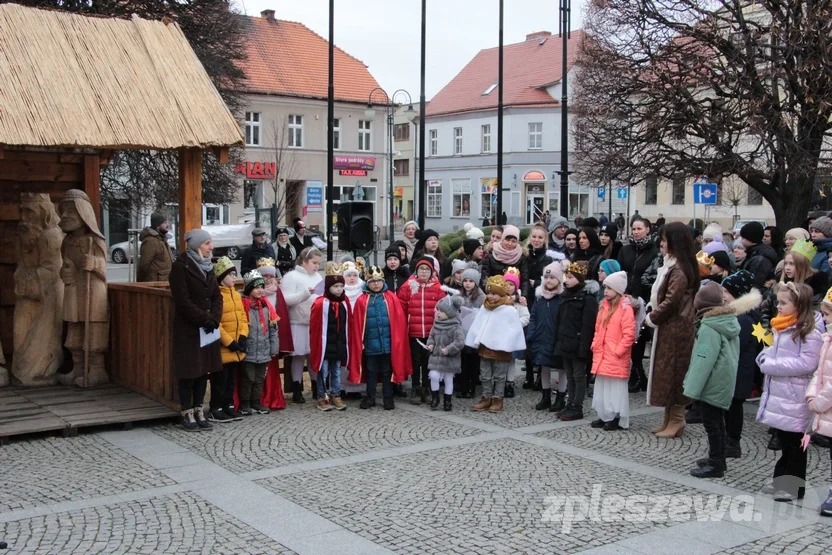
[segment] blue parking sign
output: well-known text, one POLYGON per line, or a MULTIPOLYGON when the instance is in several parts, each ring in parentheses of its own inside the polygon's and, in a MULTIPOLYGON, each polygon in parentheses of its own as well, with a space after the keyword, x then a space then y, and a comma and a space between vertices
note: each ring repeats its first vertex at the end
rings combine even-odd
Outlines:
POLYGON ((597 193, 597 198, 604 201, 606 193, 606 189, 602 187, 603 188, 598 188, 597 193))

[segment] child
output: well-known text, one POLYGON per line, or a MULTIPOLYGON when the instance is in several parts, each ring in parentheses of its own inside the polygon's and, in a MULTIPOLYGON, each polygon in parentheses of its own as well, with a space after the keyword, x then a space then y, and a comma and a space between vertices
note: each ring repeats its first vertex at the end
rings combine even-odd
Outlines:
MULTIPOLYGON (((828 437, 832 437, 832 364, 832 353, 829 346, 832 342, 832 334, 829 330, 832 325, 832 287, 827 292, 821 304, 821 310, 828 329, 823 336, 823 346, 817 371, 812 379, 806 392, 806 399, 809 409, 814 415, 811 427, 811 433, 828 437)), ((821 516, 832 516, 832 487, 830 487, 829 494, 826 500, 821 504, 820 511, 821 516)), ((832 449, 829 456, 832 457, 832 449)))
POLYGON ((435 308, 436 304, 446 295, 436 277, 435 260, 429 256, 423 256, 413 262, 414 273, 397 293, 407 320, 413 372, 412 379, 411 404, 426 403, 429 390, 428 375, 428 365, 429 353, 424 347, 433 325, 435 308))
POLYGON ((604 300, 598 312, 591 349, 593 355, 592 374, 596 375, 592 407, 600 417, 591 423, 592 427, 612 431, 629 428, 629 401, 628 384, 631 353, 636 334, 634 309, 624 296, 628 282, 627 273, 619 271, 606 276, 604 280, 604 300))
POLYGON ((583 403, 586 392, 586 367, 594 334, 595 324, 598 308, 595 297, 584 289, 588 271, 588 264, 583 260, 569 265, 564 278, 564 291, 562 295, 555 326, 558 335, 555 346, 554 355, 562 357, 567 376, 568 401, 565 409, 557 414, 559 419, 567 421, 583 419, 583 403))
POLYGON ((351 319, 351 310, 344 291, 344 280, 341 264, 328 261, 325 268, 325 290, 324 295, 315 299, 311 309, 309 329, 310 350, 310 369, 319 373, 316 385, 318 397, 317 408, 325 412, 335 409, 341 411, 347 409, 340 396, 341 386, 341 367, 349 364, 349 323, 351 319), (326 393, 327 377, 329 378, 331 400, 326 393))
POLYGON ((286 405, 281 378, 280 355, 292 351, 294 347, 291 337, 288 312, 282 293, 279 288, 281 277, 279 270, 275 266, 275 260, 271 258, 259 258, 256 263, 259 271, 263 277, 265 285, 265 297, 274 309, 278 317, 278 340, 281 352, 269 362, 260 403, 267 408, 274 410, 284 409, 286 405))
MULTIPOLYGON (((348 260, 343 262, 342 267, 343 275, 345 282, 344 292, 346 296, 351 310, 354 310, 358 298, 363 295, 365 282, 361 279, 359 266, 357 261, 348 260)), ((342 398, 361 398, 361 393, 366 389, 363 384, 350 382, 348 378, 349 370, 348 366, 341 366, 341 379, 340 381, 342 389, 340 394, 342 398)))
POLYGON ((254 413, 267 414, 271 411, 260 403, 268 363, 279 353, 279 344, 277 328, 278 316, 265 296, 265 283, 261 274, 256 269, 245 275, 245 285, 243 302, 249 323, 249 334, 246 344, 246 357, 243 363, 243 371, 239 394, 242 415, 250 415, 254 413))
POLYGON ((685 396, 699 401, 703 424, 708 437, 709 450, 708 459, 697 461, 697 467, 690 471, 691 475, 701 478, 722 477, 727 469, 725 453, 726 434, 724 413, 731 405, 740 353, 740 325, 732 308, 724 305, 722 288, 714 282, 708 282, 701 286, 694 299, 697 322, 697 330, 691 359, 683 384, 685 396))
POLYGON ((439 390, 440 380, 444 380, 444 411, 452 411, 452 405, 453 383, 456 375, 461 372, 460 353, 465 344, 465 336, 462 329, 459 314, 459 309, 464 301, 458 294, 451 297, 445 297, 437 303, 434 324, 427 342, 428 351, 431 352, 428 363, 431 386, 431 410, 437 410, 439 403, 439 390))
POLYGON ((558 260, 544 267, 542 275, 542 282, 536 289, 536 300, 532 307, 527 334, 534 365, 541 366, 542 399, 535 407, 536 410, 548 410, 555 412, 564 410, 567 384, 566 372, 562 368, 562 359, 554 356, 554 350, 557 332, 555 325, 562 289, 563 267, 558 260), (559 372, 555 404, 551 403, 551 372, 559 372))
POLYGON ((795 482, 805 479, 807 459, 807 453, 801 448, 801 440, 810 422, 809 410, 804 395, 818 363, 822 343, 821 332, 816 328, 812 302, 812 289, 809 285, 790 282, 777 284, 777 302, 779 315, 770 321, 774 336, 772 345, 765 348, 757 358, 758 365, 764 376, 764 390, 757 416, 758 421, 773 428, 781 444, 781 455, 775 466, 773 481, 762 488, 761 493, 773 494, 776 501, 786 502, 804 497, 804 486, 795 482))
POLYGON ((394 409, 394 395, 393 382, 400 384, 412 373, 406 321, 399 301, 394 293, 387 288, 382 270, 376 266, 370 266, 365 273, 366 284, 364 293, 356 302, 352 315, 350 335, 351 340, 350 351, 349 381, 355 383, 366 382, 366 394, 360 405, 360 409, 368 409, 375 406, 376 387, 379 375, 381 375, 384 411, 394 409))
MULTIPOLYGON (((522 325, 524 329, 528 326, 530 318, 530 313, 527 304, 527 299, 519 294, 520 284, 520 273, 518 269, 514 267, 508 267, 504 273, 504 277, 507 283, 509 297, 512 299, 512 303, 519 316, 522 325)), ((505 388, 505 398, 513 398, 515 394, 516 365, 512 364, 509 371, 505 388)), ((525 351, 516 351, 513 355, 514 360, 525 360, 525 351)))
POLYGON ((211 395, 208 419, 213 422, 227 422, 241 420, 242 416, 234 409, 233 400, 236 376, 241 362, 245 357, 247 336, 249 332, 247 318, 242 299, 235 287, 237 272, 233 262, 227 257, 220 257, 217 262, 214 269, 220 288, 223 309, 220 330, 221 353, 223 366, 222 372, 210 374, 211 395))
POLYGON ((401 251, 397 246, 392 245, 385 250, 385 266, 383 270, 384 274, 384 279, 388 290, 395 294, 410 276, 409 272, 402 264, 401 251))
POLYGON ((493 413, 502 412, 504 404, 503 399, 506 379, 512 362, 512 352, 527 348, 522 326, 517 312, 512 306, 505 277, 497 275, 488 279, 486 283, 486 299, 476 316, 466 337, 466 345, 476 349, 481 360, 481 379, 483 391, 480 401, 471 408, 475 411, 488 411, 493 413))
MULTIPOLYGON (((474 397, 476 384, 480 371, 480 360, 475 348, 465 346, 461 354, 461 371, 454 386, 457 398, 469 399, 474 397)), ((481 307, 485 298, 485 294, 479 286, 481 276, 475 263, 469 262, 469 266, 462 274, 462 281, 463 287, 460 295, 463 301, 461 312, 476 311, 481 307)), ((462 324, 463 333, 467 336, 472 318, 462 317, 462 324)))
POLYGON ((611 259, 600 262, 598 274, 598 282, 600 286, 596 295, 597 300, 599 304, 603 302, 605 298, 605 293, 603 286, 606 277, 622 270, 617 260, 611 259))

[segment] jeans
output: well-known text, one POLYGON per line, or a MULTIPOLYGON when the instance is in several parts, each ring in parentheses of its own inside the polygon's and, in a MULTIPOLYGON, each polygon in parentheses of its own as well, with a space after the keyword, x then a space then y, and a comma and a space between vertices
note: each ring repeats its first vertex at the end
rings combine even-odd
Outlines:
POLYGON ((318 399, 325 399, 326 391, 326 383, 328 377, 330 382, 330 397, 340 397, 341 386, 340 382, 341 372, 341 362, 337 361, 323 360, 317 381, 318 399))
POLYGON ((787 492, 798 498, 802 498, 805 491, 803 484, 805 480, 807 463, 807 451, 802 450, 801 443, 803 432, 791 432, 774 429, 782 445, 781 455, 775 465, 774 474, 774 484, 776 488, 787 492))
POLYGON ((727 437, 737 441, 741 439, 743 428, 743 405, 744 401, 743 399, 733 398, 730 407, 725 413, 725 428, 727 437))
POLYGON ((391 357, 390 353, 381 355, 368 355, 366 358, 366 368, 367 372, 366 381, 366 393, 368 397, 375 398, 378 378, 380 374, 382 385, 383 398, 389 398, 393 396, 391 357))
POLYGON ((725 457, 726 428, 725 423, 725 411, 702 400, 700 404, 704 428, 708 436, 709 450, 709 463, 713 466, 723 470, 726 468, 725 457))
POLYGON ((585 359, 574 358, 563 356, 564 368, 567 375, 567 389, 569 402, 575 407, 582 408, 584 399, 586 394, 586 388, 587 378, 586 374, 587 360, 585 359))
POLYGON ((423 383, 427 388, 429 384, 428 373, 428 361, 431 353, 416 341, 418 340, 427 345, 427 338, 411 338, 410 341, 412 365, 413 373, 411 378, 413 388, 420 387, 423 383))
POLYGON ((233 396, 238 368, 240 364, 239 362, 233 362, 222 365, 223 371, 209 374, 211 391, 210 408, 212 411, 233 405, 233 396))
POLYGON ((482 384, 482 396, 488 398, 504 398, 505 385, 510 365, 514 364, 514 360, 508 361, 502 361, 491 359, 481 358, 480 363, 480 377, 482 384))
POLYGON ((178 382, 178 393, 182 410, 187 410, 193 408, 201 408, 204 402, 204 398, 207 387, 208 379, 208 375, 204 375, 197 378, 189 379, 181 378, 178 382))
POLYGON ((241 381, 239 395, 241 405, 259 404, 261 399, 268 364, 264 363, 254 364, 256 363, 243 362, 243 372, 241 377, 241 381))

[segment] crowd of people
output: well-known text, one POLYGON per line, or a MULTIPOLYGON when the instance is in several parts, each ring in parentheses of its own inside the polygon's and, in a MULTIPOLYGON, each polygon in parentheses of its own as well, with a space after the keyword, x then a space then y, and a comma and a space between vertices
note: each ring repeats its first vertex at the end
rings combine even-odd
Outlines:
MULTIPOLYGON (((280 229, 273 247, 258 229, 244 259, 242 296, 238 290, 236 268, 226 257, 212 263, 210 234, 200 228, 186 233, 187 248, 171 266, 170 283, 175 303, 175 360, 185 430, 198 431, 284 406, 279 366, 290 369, 293 403, 305 403, 303 373, 308 372, 314 404, 321 411, 345 411, 345 398, 360 398, 360 409, 374 408, 379 381, 383 409, 394 410, 396 396, 438 410, 453 411, 453 398, 476 398, 470 410, 500 413, 515 394, 515 382, 541 393, 535 408, 565 421, 583 420, 586 396, 598 417, 588 425, 611 433, 630 428, 629 394, 645 392, 648 405, 664 408, 662 423, 650 432, 669 440, 682 436, 687 425, 702 423, 708 436, 709 456, 692 462, 691 474, 701 478, 720 477, 729 471, 727 461, 742 457, 743 404, 759 398, 757 420, 770 429, 769 448, 781 452, 764 490, 780 502, 803 498, 807 440, 826 447, 832 434, 832 335, 825 330, 832 321, 831 283, 832 219, 824 217, 785 233, 753 221, 742 227, 736 240, 713 222, 701 232, 678 221, 656 226, 637 214, 629 221, 629 233, 621 234, 621 224, 584 217, 577 228, 558 215, 534 225, 521 242, 521 230, 512 225, 493 226, 488 237, 469 222, 459 252, 442 253, 437 232, 408 221, 401 237, 384 251, 384 266, 370 266, 350 255, 328 262, 315 246, 290 244, 280 229), (212 386, 209 412, 203 406, 208 381, 212 386)), ((832 517, 832 492, 820 511, 832 517)))

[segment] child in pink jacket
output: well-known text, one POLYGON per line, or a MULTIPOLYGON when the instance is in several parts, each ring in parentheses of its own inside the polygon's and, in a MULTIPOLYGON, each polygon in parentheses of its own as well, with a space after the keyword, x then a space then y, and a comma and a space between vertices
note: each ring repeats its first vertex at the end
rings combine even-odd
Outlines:
POLYGON ((604 299, 597 316, 594 337, 591 348, 593 355, 592 373, 596 376, 592 407, 600 417, 591 423, 591 427, 612 431, 629 428, 629 404, 628 383, 631 352, 636 336, 635 316, 633 308, 624 296, 628 281, 626 272, 620 271, 607 276, 604 282, 604 299))
MULTIPOLYGON (((811 428, 811 433, 832 438, 832 349, 829 348, 832 344, 832 287, 827 292, 820 306, 827 330, 823 335, 823 344, 817 369, 806 391, 806 400, 813 417, 811 428)), ((820 515, 825 516, 832 516, 832 487, 830 487, 828 498, 820 505, 820 515)), ((829 455, 832 457, 832 448, 829 455)))

